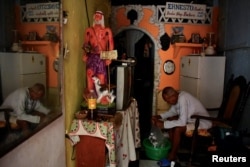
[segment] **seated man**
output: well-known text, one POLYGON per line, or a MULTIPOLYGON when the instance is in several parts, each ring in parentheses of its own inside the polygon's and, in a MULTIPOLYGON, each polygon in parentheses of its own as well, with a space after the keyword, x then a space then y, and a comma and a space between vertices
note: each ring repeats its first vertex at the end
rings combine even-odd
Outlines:
MULTIPOLYGON (((175 161, 177 157, 177 153, 179 146, 182 134, 186 134, 184 133, 189 130, 193 130, 194 128, 195 119, 191 119, 191 116, 195 114, 205 116, 209 116, 208 112, 207 111, 203 106, 199 100, 198 100, 190 94, 184 91, 179 91, 181 92, 176 91, 174 88, 170 87, 165 87, 162 92, 162 96, 165 101, 171 105, 171 107, 168 111, 158 115, 152 117, 152 124, 159 128, 164 129, 162 128, 167 129, 169 130, 169 134, 170 140, 172 144, 172 147, 167 159, 170 161, 175 161)), ((213 124, 209 121, 203 120, 200 121, 199 129, 206 129, 210 128, 213 124)))
MULTIPOLYGON (((1 108, 9 108, 13 109, 13 112, 10 112, 10 124, 15 125, 19 128, 23 129, 28 130, 28 128, 36 127, 41 121, 45 116, 47 114, 51 111, 50 110, 43 106, 39 100, 44 96, 45 92, 45 88, 43 84, 37 83, 31 87, 27 87, 18 89, 13 92, 7 96, 2 105, 1 108)), ((4 114, 2 111, 0 114, 0 121, 4 121, 4 114)))

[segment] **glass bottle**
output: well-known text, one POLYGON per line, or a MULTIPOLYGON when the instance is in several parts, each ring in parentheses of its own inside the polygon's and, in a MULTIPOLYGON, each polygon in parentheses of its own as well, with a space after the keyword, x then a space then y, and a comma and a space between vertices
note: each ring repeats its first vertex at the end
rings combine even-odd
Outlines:
POLYGON ((94 109, 96 109, 96 103, 97 97, 94 90, 91 89, 89 94, 88 97, 88 108, 91 112, 90 118, 92 121, 94 116, 93 115, 94 109))

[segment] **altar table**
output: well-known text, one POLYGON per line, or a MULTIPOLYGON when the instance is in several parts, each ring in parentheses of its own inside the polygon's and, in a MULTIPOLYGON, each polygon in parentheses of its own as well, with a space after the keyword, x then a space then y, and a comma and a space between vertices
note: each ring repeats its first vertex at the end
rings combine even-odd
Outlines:
MULTIPOLYGON (((141 146, 140 136, 139 119, 139 115, 137 103, 136 99, 132 99, 130 105, 126 110, 122 111, 117 111, 116 114, 120 114, 122 116, 122 120, 121 124, 118 128, 114 129, 113 122, 104 122, 106 121, 99 122, 88 120, 74 119, 72 123, 69 135, 71 139, 73 145, 80 143, 85 146, 81 147, 90 154, 90 151, 94 149, 96 152, 92 157, 94 159, 89 159, 91 156, 88 157, 88 161, 86 157, 80 157, 82 158, 86 158, 85 162, 80 165, 78 161, 78 166, 82 165, 83 166, 87 164, 87 161, 94 162, 96 159, 94 158, 100 158, 99 161, 105 161, 105 155, 102 155, 102 158, 97 155, 103 154, 103 146, 107 148, 108 152, 109 162, 110 167, 128 167, 129 161, 136 161, 136 153, 135 149, 141 146), (96 145, 90 145, 92 140, 94 142, 92 143, 96 145), (94 141, 95 139, 100 140, 98 141, 94 141), (81 143, 82 141, 86 143, 81 143)), ((93 167, 95 167, 93 163, 90 165, 93 167)), ((102 166, 95 166, 100 167, 102 166)))

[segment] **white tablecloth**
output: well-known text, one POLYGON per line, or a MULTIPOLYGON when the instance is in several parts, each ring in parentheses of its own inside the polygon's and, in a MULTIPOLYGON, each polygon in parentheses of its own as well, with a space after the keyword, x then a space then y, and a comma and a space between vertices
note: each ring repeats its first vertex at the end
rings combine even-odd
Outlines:
POLYGON ((137 102, 134 98, 131 102, 130 106, 124 111, 119 111, 119 113, 121 113, 123 117, 122 122, 122 124, 119 129, 115 130, 115 138, 116 158, 117 156, 116 162, 118 167, 128 167, 129 161, 135 161, 136 159, 136 151, 135 149, 141 146, 140 136, 139 119, 139 114, 138 109, 137 102))

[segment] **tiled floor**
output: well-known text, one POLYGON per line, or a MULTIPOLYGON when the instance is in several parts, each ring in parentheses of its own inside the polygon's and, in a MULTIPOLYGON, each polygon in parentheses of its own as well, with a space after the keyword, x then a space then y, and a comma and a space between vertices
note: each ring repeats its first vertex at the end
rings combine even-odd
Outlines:
POLYGON ((130 161, 129 167, 159 167, 159 165, 157 165, 157 161, 151 160, 139 160, 131 162, 130 161))
POLYGON ((159 161, 149 159, 146 155, 144 149, 140 148, 142 149, 138 149, 137 152, 137 154, 139 158, 139 160, 132 162, 130 162, 129 167, 158 167, 160 166, 156 163, 159 161))
POLYGON ((140 160, 139 163, 139 167, 159 167, 159 165, 157 165, 157 161, 149 160, 140 160))
POLYGON ((137 149, 137 156, 139 160, 131 162, 130 161, 129 167, 160 167, 157 165, 157 161, 151 160, 146 156, 144 150, 142 148, 138 148, 140 149, 137 149))
MULTIPOLYGON (((137 150, 138 154, 139 160, 131 162, 130 161, 129 167, 161 167, 156 163, 159 161, 152 160, 148 158, 145 154, 144 150, 143 149, 139 149, 137 150)), ((188 153, 184 151, 180 151, 179 155, 180 159, 176 163, 175 167, 187 167, 188 165, 188 157, 189 159, 188 153)), ((197 164, 193 164, 192 167, 199 167, 199 165, 197 164)))

